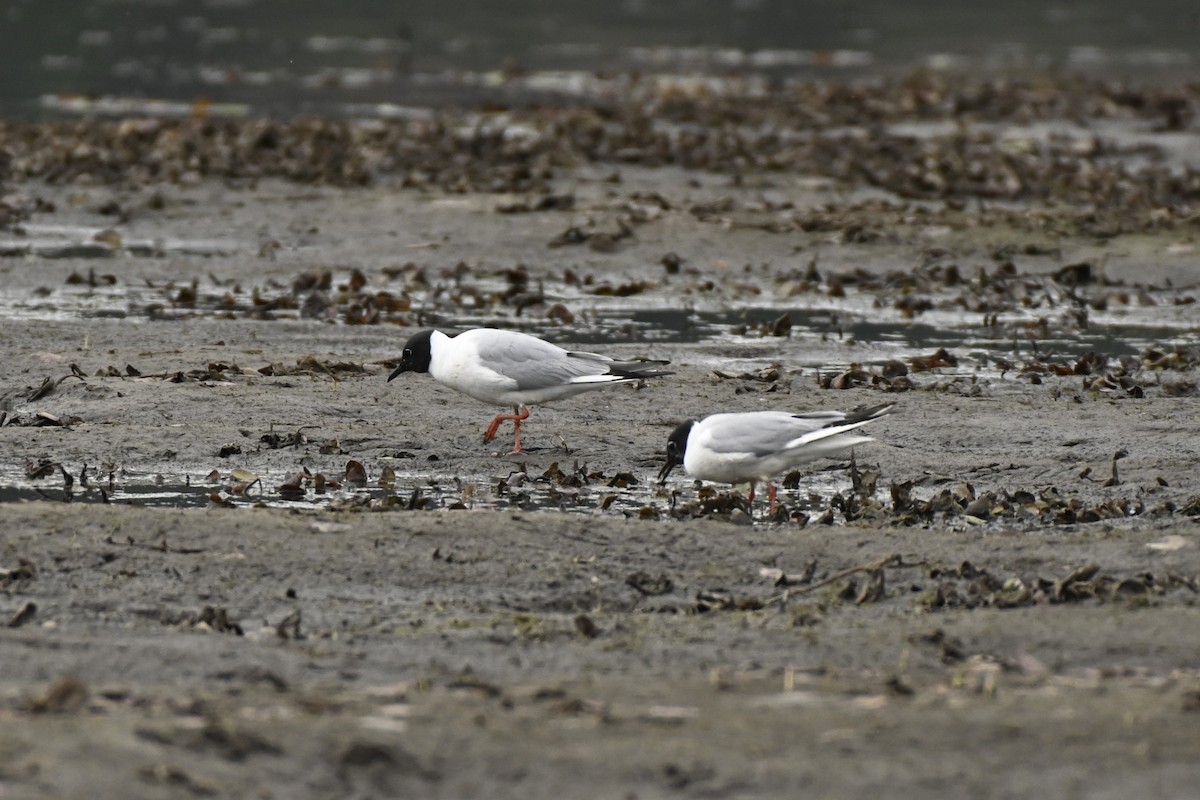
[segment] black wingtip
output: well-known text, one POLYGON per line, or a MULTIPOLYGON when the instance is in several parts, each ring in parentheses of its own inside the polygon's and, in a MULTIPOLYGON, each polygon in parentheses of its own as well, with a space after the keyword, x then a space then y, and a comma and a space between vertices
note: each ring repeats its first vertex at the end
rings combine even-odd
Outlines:
POLYGON ((897 406, 897 402, 889 402, 874 406, 856 409, 847 413, 845 420, 838 424, 854 423, 876 419, 891 413, 897 406))
POLYGON ((636 361, 618 362, 609 365, 608 373, 623 378, 635 379, 661 377, 675 375, 675 371, 656 369, 660 367, 669 365, 671 361, 645 359, 636 361))

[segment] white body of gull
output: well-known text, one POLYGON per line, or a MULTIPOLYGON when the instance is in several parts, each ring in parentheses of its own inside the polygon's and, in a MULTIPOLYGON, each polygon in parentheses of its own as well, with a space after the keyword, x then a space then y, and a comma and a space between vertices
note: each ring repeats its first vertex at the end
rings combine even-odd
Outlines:
POLYGON ((621 361, 600 354, 569 351, 524 333, 479 327, 451 336, 435 330, 425 330, 412 335, 405 345, 400 363, 390 375, 388 382, 405 372, 427 372, 437 381, 482 402, 513 407, 513 414, 498 414, 486 428, 484 442, 494 439, 501 422, 512 420, 515 428, 514 452, 521 452, 521 422, 529 417, 529 405, 549 402, 607 386, 672 374, 659 368, 670 362, 640 359, 621 361))
POLYGON ((670 434, 667 446, 667 460, 658 477, 663 483, 674 467, 681 464, 689 475, 700 479, 733 484, 750 482, 749 502, 753 504, 755 481, 767 482, 772 515, 776 507, 776 490, 771 479, 799 465, 819 458, 832 456, 873 439, 856 432, 858 428, 892 411, 895 404, 889 403, 850 412, 824 411, 800 413, 769 411, 715 414, 698 421, 693 420, 682 423, 670 434))

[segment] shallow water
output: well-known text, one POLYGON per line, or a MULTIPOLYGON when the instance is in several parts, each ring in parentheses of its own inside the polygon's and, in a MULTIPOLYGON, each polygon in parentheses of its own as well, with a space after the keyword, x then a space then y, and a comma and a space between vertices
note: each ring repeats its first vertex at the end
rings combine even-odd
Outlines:
MULTIPOLYGON (((255 476, 256 483, 244 490, 228 475, 218 479, 180 474, 177 466, 164 465, 164 471, 156 474, 125 474, 111 480, 93 476, 86 487, 76 480, 66 487, 59 472, 34 480, 12 470, 0 471, 0 504, 41 500, 70 503, 124 504, 158 508, 261 507, 301 510, 334 509, 440 511, 550 511, 581 515, 605 514, 653 518, 669 516, 674 504, 695 501, 694 481, 681 476, 661 485, 652 480, 652 470, 613 476, 592 475, 566 455, 545 471, 525 468, 525 457, 509 457, 493 475, 441 476, 430 470, 395 469, 389 477, 378 476, 362 486, 347 485, 315 491, 309 483, 300 494, 288 494, 279 489, 287 475, 270 473, 255 476), (555 472, 560 466, 569 473, 562 477, 555 472)), ((850 478, 838 464, 817 469, 805 475, 797 489, 779 488, 779 501, 795 511, 823 510, 825 505, 809 495, 825 496, 849 488, 850 478)), ((756 514, 766 514, 765 491, 755 506, 756 514)), ((526 451, 540 462, 540 447, 526 451)), ((732 496, 745 497, 744 485, 732 496)), ((394 467, 383 458, 377 466, 394 467)))
MULTIPOLYGON (((566 286, 545 286, 546 301, 584 309, 571 324, 531 315, 515 317, 505 308, 452 307, 431 298, 439 291, 413 295, 414 307, 427 310, 385 321, 399 322, 416 317, 449 330, 485 326, 519 329, 574 346, 635 342, 736 347, 752 351, 789 348, 789 342, 851 341, 862 348, 858 363, 873 364, 896 358, 909 358, 945 347, 974 370, 986 369, 993 357, 1015 358, 1031 352, 1046 360, 1076 358, 1090 351, 1116 357, 1136 355, 1149 347, 1191 346, 1200 343, 1200 323, 1191 304, 1173 304, 1165 291, 1150 291, 1139 300, 1098 310, 1087 308, 1086 321, 1071 318, 1076 303, 1065 302, 1033 309, 980 313, 937 307, 914 316, 879 302, 886 293, 848 289, 843 297, 826 297, 818 293, 773 298, 768 284, 751 304, 736 304, 730 299, 671 296, 660 287, 629 298, 598 297, 566 286)), ((106 269, 104 259, 114 251, 107 244, 94 245, 106 253, 86 275, 75 272, 74 286, 0 291, 0 317, 33 321, 109 318, 137 321, 262 317, 247 291, 232 294, 222 285, 196 283, 195 297, 180 301, 180 292, 192 285, 190 281, 135 284, 122 283, 106 269)), ((167 251, 196 255, 217 255, 236 244, 217 241, 157 240, 145 245, 157 254, 167 251)), ((299 298, 289 306, 270 309, 269 320, 303 320, 299 298)), ((503 288, 503 281, 482 278, 474 285, 484 294, 503 288)), ((847 363, 816 360, 795 365, 823 368, 843 367, 847 363)), ((263 288, 261 297, 292 297, 289 290, 263 288)), ((334 286, 345 281, 345 274, 333 277, 334 286)))
POLYGON ((331 15, 328 4, 287 0, 212 0, 195 6, 171 0, 86 0, 66 8, 36 0, 15 0, 5 6, 0 32, 6 67, 0 75, 0 117, 46 114, 191 114, 199 102, 210 115, 330 113, 387 117, 423 107, 579 95, 601 96, 614 88, 604 77, 619 71, 683 76, 749 74, 773 80, 919 67, 958 70, 1061 70, 1125 74, 1188 73, 1200 57, 1190 5, 1154 0, 1133 8, 1114 0, 1047 6, 1041 3, 965 4, 934 0, 900 5, 876 0, 788 2, 781 0, 681 0, 563 7, 545 0, 515 0, 501 4, 470 4, 420 2, 403 4, 350 0, 331 15))

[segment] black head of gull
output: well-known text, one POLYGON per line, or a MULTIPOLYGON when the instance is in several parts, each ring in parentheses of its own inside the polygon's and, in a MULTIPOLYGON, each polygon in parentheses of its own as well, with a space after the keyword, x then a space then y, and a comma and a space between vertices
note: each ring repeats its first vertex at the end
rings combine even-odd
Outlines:
POLYGON ((430 367, 431 357, 431 337, 435 330, 429 329, 413 334, 407 341, 404 347, 400 363, 387 379, 389 382, 401 374, 407 372, 427 373, 430 367))
POLYGON ((675 466, 683 463, 687 448, 687 440, 696 420, 689 420, 677 426, 669 436, 666 448, 667 459, 658 476, 659 482, 663 484, 675 466))

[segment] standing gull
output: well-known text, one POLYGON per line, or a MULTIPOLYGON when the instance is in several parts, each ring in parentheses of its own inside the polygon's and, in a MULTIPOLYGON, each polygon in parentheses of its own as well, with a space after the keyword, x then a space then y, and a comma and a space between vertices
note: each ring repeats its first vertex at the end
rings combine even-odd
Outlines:
POLYGON ((658 368, 670 362, 644 359, 621 361, 600 354, 568 351, 528 334, 489 328, 476 328, 451 336, 436 330, 425 330, 412 335, 405 344, 400 363, 386 380, 390 381, 405 372, 429 373, 435 380, 482 402, 513 407, 513 414, 498 414, 488 426, 484 435, 484 442, 494 440, 501 422, 512 420, 515 428, 514 453, 521 452, 521 422, 529 417, 529 405, 549 402, 603 387, 671 374, 658 368))
POLYGON ((771 515, 776 510, 776 489, 771 479, 791 468, 815 459, 832 456, 872 439, 854 430, 892 411, 896 404, 888 403, 851 412, 821 411, 794 414, 782 411, 768 411, 714 414, 699 421, 690 420, 681 424, 670 434, 666 450, 667 459, 658 476, 663 483, 674 467, 681 463, 689 475, 701 479, 733 484, 750 482, 749 503, 753 504, 755 481, 767 481, 771 515))

